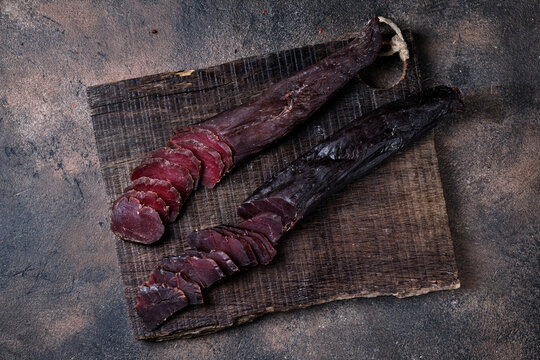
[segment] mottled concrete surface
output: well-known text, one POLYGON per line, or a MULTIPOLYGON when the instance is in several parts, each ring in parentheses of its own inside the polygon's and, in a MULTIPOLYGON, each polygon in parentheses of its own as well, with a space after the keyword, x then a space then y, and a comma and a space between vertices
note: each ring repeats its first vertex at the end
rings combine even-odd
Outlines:
POLYGON ((345 1, 339 4, 323 0, 295 1, 110 1, 32 1, 0 0, 0 243, 3 250, 0 261, 3 290, 0 296, 0 358, 54 359, 201 358, 283 359, 445 358, 531 359, 540 357, 539 294, 540 194, 539 36, 540 8, 537 1, 413 1, 345 1), (373 15, 383 15, 416 32, 425 83, 458 85, 464 93, 469 111, 453 117, 435 132, 441 172, 462 286, 459 290, 406 299, 383 298, 351 300, 265 317, 250 324, 205 337, 164 343, 143 343, 131 339, 111 233, 107 229, 106 197, 99 170, 85 94, 86 86, 159 72, 207 66, 242 57, 339 38, 358 28, 373 15))

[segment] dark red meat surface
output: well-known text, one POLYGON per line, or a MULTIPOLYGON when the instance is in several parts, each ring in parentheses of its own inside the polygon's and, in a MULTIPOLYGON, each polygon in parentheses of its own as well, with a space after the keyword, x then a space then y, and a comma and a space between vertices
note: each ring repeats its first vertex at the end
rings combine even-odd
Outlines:
POLYGON ((188 299, 190 304, 200 304, 204 303, 201 288, 198 283, 190 279, 181 272, 173 272, 166 270, 159 266, 156 266, 152 272, 148 284, 166 284, 170 286, 175 287, 183 291, 185 295, 188 299))
POLYGON ((202 143, 206 146, 213 149, 219 153, 225 165, 225 172, 226 172, 233 167, 233 154, 231 148, 215 134, 209 130, 196 126, 188 126, 176 130, 171 141, 179 143, 184 140, 196 140, 202 143))
POLYGON ((166 180, 154 179, 147 177, 140 177, 134 181, 130 186, 125 189, 126 193, 131 190, 142 191, 150 191, 155 193, 169 206, 170 216, 169 221, 174 221, 178 215, 182 204, 182 199, 180 193, 166 180))
POLYGON ((146 244, 150 244, 159 240, 163 234, 165 229, 158 212, 152 208, 147 206, 143 206, 137 198, 123 196, 115 202, 112 209, 111 222, 111 230, 118 236, 126 240, 146 244))
POLYGON ((189 171, 185 167, 174 164, 162 158, 148 158, 139 166, 132 171, 131 180, 134 181, 141 177, 147 177, 169 181, 173 186, 181 195, 183 200, 185 201, 192 191, 194 183, 189 171))
POLYGON ((221 225, 213 228, 224 236, 230 236, 243 239, 247 241, 251 247, 257 258, 259 264, 265 265, 269 264, 275 255, 275 249, 273 249, 272 254, 270 254, 264 241, 261 236, 257 236, 254 232, 249 233, 245 230, 226 225, 221 225))
POLYGON ((203 257, 209 258, 215 261, 221 269, 226 275, 231 275, 235 273, 240 271, 236 264, 232 260, 225 252, 217 250, 213 250, 208 252, 195 250, 185 250, 186 255, 194 256, 203 257))
POLYGON ((181 272, 187 276, 190 279, 196 282, 205 288, 211 285, 225 277, 225 275, 221 269, 213 259, 201 257, 182 254, 184 255, 169 257, 162 259, 159 265, 166 270, 174 272, 181 272))
POLYGON ((270 241, 273 245, 277 244, 279 239, 282 235, 284 231, 282 226, 282 222, 281 218, 277 215, 273 213, 263 213, 257 214, 257 215, 239 223, 237 226, 243 228, 255 231, 264 234, 270 241))
POLYGON ((216 151, 206 146, 202 143, 196 140, 184 140, 178 143, 171 138, 170 145, 176 148, 184 148, 189 150, 202 162, 201 184, 206 187, 213 188, 220 180, 224 172, 225 166, 220 154, 216 151))
POLYGON ((187 241, 190 246, 198 250, 205 251, 219 250, 225 252, 232 259, 235 264, 241 268, 249 267, 257 265, 257 259, 250 246, 245 240, 232 237, 228 237, 224 236, 212 229, 206 229, 200 231, 191 233, 188 237, 187 241))
POLYGON ((138 199, 143 206, 148 206, 152 208, 158 212, 163 222, 169 221, 170 213, 169 206, 166 205, 165 201, 158 196, 157 193, 150 191, 144 191, 128 190, 124 195, 128 197, 132 197, 138 199))
POLYGON ((198 185, 200 177, 201 171, 201 163, 195 155, 191 151, 187 149, 183 149, 166 147, 162 147, 155 150, 151 152, 148 156, 150 158, 162 158, 167 160, 177 165, 182 166, 189 170, 190 174, 193 179, 194 183, 194 189, 196 189, 198 185))
POLYGON ((137 302, 135 309, 143 321, 145 327, 149 330, 155 329, 169 317, 189 304, 188 299, 181 290, 164 284, 146 284, 139 287, 137 302))

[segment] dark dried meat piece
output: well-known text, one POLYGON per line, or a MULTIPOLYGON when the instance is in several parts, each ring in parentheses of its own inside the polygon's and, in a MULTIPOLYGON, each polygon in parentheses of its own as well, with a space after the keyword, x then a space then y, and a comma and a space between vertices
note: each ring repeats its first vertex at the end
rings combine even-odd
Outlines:
POLYGON ((164 269, 174 272, 181 272, 187 276, 190 279, 196 282, 205 288, 224 278, 225 276, 221 269, 213 259, 183 254, 178 256, 167 257, 161 260, 159 265, 164 269))
POLYGON ((296 210, 294 205, 283 199, 274 197, 272 198, 264 198, 251 201, 246 201, 239 206, 238 213, 242 218, 251 218, 261 213, 274 213, 280 217, 284 228, 289 228, 294 225, 296 217, 296 210))
POLYGON ((162 158, 148 158, 132 172, 131 178, 132 182, 141 177, 147 177, 169 181, 178 191, 182 196, 184 202, 193 190, 194 181, 189 171, 185 167, 174 164, 162 158))
POLYGON ((375 60, 382 44, 382 40, 378 18, 373 18, 356 38, 344 47, 313 65, 301 70, 295 74, 274 84, 260 96, 250 102, 220 114, 197 125, 209 129, 229 144, 234 154, 234 162, 237 163, 249 156, 256 153, 284 136, 306 120, 357 74, 375 60))
POLYGON ((277 244, 284 231, 282 226, 282 222, 281 218, 277 215, 273 213, 261 213, 242 222, 238 224, 237 223, 237 227, 243 228, 255 231, 264 234, 270 241, 273 245, 277 244))
POLYGON ((199 127, 195 125, 196 126, 189 126, 183 127, 175 131, 173 138, 174 142, 179 143, 183 140, 195 140, 199 141, 208 147, 213 149, 219 153, 225 165, 225 172, 227 172, 234 166, 233 159, 233 154, 231 149, 228 144, 227 144, 214 133, 207 129, 199 127))
POLYGON ((201 163, 198 159, 190 150, 186 149, 175 148, 175 149, 168 147, 163 147, 155 150, 151 152, 148 156, 150 158, 162 158, 167 160, 177 165, 182 166, 189 170, 194 182, 194 189, 198 188, 198 185, 201 173, 201 163))
MULTIPOLYGON (((269 253, 265 244, 261 238, 257 236, 253 236, 246 231, 229 226, 225 225, 220 225, 213 228, 220 233, 225 236, 230 236, 243 239, 247 241, 251 247, 257 258, 259 264, 266 265, 270 263, 273 258, 273 256, 269 253)), ((275 248, 273 254, 275 256, 275 248)))
POLYGON ((185 295, 188 299, 190 304, 194 305, 196 304, 204 304, 201 288, 198 283, 190 279, 181 272, 173 272, 166 270, 159 266, 156 266, 152 272, 148 284, 166 284, 170 286, 175 287, 183 291, 185 295))
POLYGON ((133 197, 138 199, 143 206, 148 206, 152 208, 158 212, 163 222, 169 221, 170 215, 170 211, 169 206, 166 205, 165 201, 158 196, 157 193, 150 191, 144 191, 128 190, 124 195, 128 197, 133 197))
POLYGON ((134 308, 142 319, 145 326, 148 330, 154 330, 173 314, 187 306, 189 302, 187 298, 181 290, 164 284, 146 284, 139 287, 137 300, 137 304, 134 308))
POLYGON ((150 244, 159 240, 163 234, 165 229, 158 212, 152 208, 147 206, 143 206, 137 198, 123 196, 115 202, 112 209, 111 222, 111 230, 118 236, 126 240, 146 244, 150 244))
POLYGON ((274 258, 277 252, 270 240, 262 233, 253 230, 231 225, 221 225, 231 231, 237 232, 242 232, 246 234, 259 240, 263 245, 268 253, 270 257, 270 262, 274 258))
POLYGON ((240 271, 236 264, 232 260, 225 252, 217 250, 213 250, 208 252, 195 250, 185 250, 186 255, 204 257, 209 258, 215 261, 221 269, 226 275, 231 275, 235 273, 240 271))
POLYGON ((194 232, 188 236, 187 241, 190 246, 198 250, 205 251, 219 250, 225 252, 233 260, 235 264, 241 268, 249 267, 257 265, 257 259, 250 246, 245 240, 232 237, 227 237, 210 228, 194 232))
MULTIPOLYGON (((294 216, 286 215, 285 223, 290 227, 312 210, 326 198, 338 191, 352 181, 360 178, 380 163, 418 138, 431 129, 446 115, 457 109, 464 109, 459 92, 455 89, 443 86, 439 86, 410 96, 402 100, 392 102, 364 115, 332 135, 291 163, 284 169, 276 174, 268 181, 257 189, 239 208, 249 207, 249 217, 254 216, 254 209, 261 208, 260 204, 265 201, 277 205, 275 199, 281 199, 294 206, 294 216)), ((246 211, 239 211, 240 215, 246 211)))
POLYGON ((155 179, 147 177, 140 177, 134 181, 130 186, 125 189, 126 193, 131 190, 142 191, 150 191, 155 193, 162 199, 163 199, 169 208, 170 213, 170 217, 169 221, 174 221, 178 215, 182 204, 182 199, 180 193, 167 180, 155 179))
POLYGON ((219 153, 196 140, 184 140, 178 143, 171 139, 168 145, 178 148, 184 148, 189 150, 202 162, 201 184, 206 187, 213 188, 220 180, 224 173, 225 166, 219 153))

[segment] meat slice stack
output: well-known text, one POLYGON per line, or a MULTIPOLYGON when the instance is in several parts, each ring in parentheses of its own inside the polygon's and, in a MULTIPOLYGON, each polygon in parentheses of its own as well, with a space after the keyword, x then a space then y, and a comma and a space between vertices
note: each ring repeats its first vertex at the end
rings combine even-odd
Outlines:
POLYGON ((173 222, 177 217, 182 206, 193 191, 201 184, 207 187, 213 187, 233 165, 232 158, 232 151, 229 145, 211 131, 195 126, 189 126, 178 130, 170 142, 170 147, 163 147, 150 152, 140 165, 135 168, 131 174, 132 184, 126 188, 124 194, 113 204, 111 219, 111 230, 117 235, 125 240, 146 244, 154 243, 161 238, 165 230, 164 223, 173 222))
MULTIPOLYGON (((160 148, 150 153, 139 166, 134 169, 131 176, 133 183, 113 205, 111 220, 111 228, 115 234, 126 240, 147 244, 158 241, 164 233, 164 222, 174 221, 181 208, 191 193, 201 184, 212 189, 236 164, 277 141, 304 122, 359 72, 374 61, 381 47, 382 41, 378 18, 373 18, 362 30, 357 37, 344 47, 313 65, 306 68, 290 77, 277 82, 255 99, 197 124, 183 127, 175 131, 166 148, 160 148), (149 195, 143 192, 154 192, 149 195), (129 192, 134 189, 137 193, 129 192)), ((273 256, 263 251, 264 243, 257 247, 259 239, 248 235, 245 240, 256 247, 256 255, 267 260, 273 256)), ((229 240, 227 246, 241 247, 241 245, 222 229, 218 234, 212 233, 207 242, 222 237, 229 240)), ((271 203, 253 211, 267 210, 273 212, 289 204, 271 203)))
POLYGON ((149 280, 139 287, 138 300, 135 309, 139 314, 145 325, 150 330, 155 329, 169 317, 181 309, 190 305, 204 304, 202 290, 209 287, 226 277, 260 264, 265 265, 269 264, 277 253, 274 246, 283 233, 280 220, 273 213, 264 213, 235 225, 222 225, 194 232, 188 236, 188 243, 193 249, 188 250, 178 256, 166 257, 156 264, 150 275, 149 280))

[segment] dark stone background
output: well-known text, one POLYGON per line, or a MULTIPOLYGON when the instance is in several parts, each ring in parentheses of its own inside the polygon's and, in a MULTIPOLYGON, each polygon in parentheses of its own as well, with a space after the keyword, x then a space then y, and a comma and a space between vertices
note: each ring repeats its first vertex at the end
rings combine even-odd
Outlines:
POLYGON ((161 358, 315 359, 446 358, 526 359, 539 358, 540 131, 539 100, 540 30, 539 1, 403 1, 214 1, 31 1, 1 0, 0 7, 0 273, 3 288, 0 297, 0 358, 56 359, 161 358), (242 57, 341 38, 359 28, 373 15, 384 15, 415 31, 425 85, 446 84, 461 87, 469 110, 452 118, 436 130, 436 141, 462 289, 405 299, 383 298, 350 300, 264 317, 248 325, 195 339, 157 343, 137 342, 130 334, 112 236, 107 227, 107 200, 98 164, 85 92, 87 86, 160 72, 209 66, 242 57))

